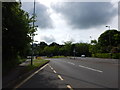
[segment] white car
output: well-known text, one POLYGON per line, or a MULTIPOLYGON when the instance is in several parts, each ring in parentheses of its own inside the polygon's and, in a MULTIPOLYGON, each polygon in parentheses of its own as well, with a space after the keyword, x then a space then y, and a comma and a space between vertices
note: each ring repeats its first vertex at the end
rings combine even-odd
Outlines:
POLYGON ((81 55, 81 57, 85 57, 85 55, 81 55))

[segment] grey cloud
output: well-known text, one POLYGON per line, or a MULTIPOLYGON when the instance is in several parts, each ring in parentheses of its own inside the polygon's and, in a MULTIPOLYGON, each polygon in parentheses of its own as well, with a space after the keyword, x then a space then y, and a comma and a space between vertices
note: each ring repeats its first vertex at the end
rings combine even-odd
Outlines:
MULTIPOLYGON (((53 28, 52 21, 50 17, 50 15, 47 11, 48 7, 44 6, 44 5, 37 2, 36 2, 35 6, 36 10, 35 8, 36 15, 37 17, 36 18, 37 22, 36 20, 35 24, 38 25, 39 28, 53 28)), ((22 4, 22 8, 28 12, 29 12, 30 15, 34 14, 33 13, 33 2, 23 2, 22 4)))
POLYGON ((55 38, 51 35, 49 36, 43 36, 42 39, 46 41, 48 43, 54 42, 55 40, 55 38))
POLYGON ((59 3, 55 5, 56 4, 52 4, 51 6, 57 13, 61 13, 67 21, 67 22, 71 27, 80 29, 84 29, 99 27, 99 26, 109 24, 110 20, 111 21, 113 17, 117 15, 117 9, 113 7, 111 3, 109 2, 63 2, 65 3, 61 2, 63 3, 59 3))

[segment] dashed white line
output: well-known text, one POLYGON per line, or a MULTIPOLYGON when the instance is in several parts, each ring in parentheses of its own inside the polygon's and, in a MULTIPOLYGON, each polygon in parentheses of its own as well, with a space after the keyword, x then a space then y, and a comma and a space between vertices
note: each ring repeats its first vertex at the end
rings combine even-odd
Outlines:
POLYGON ((54 70, 53 71, 54 73, 58 73, 54 70))
MULTIPOLYGON (((73 88, 69 85, 67 85, 67 89, 68 88, 71 90, 73 90, 73 88)), ((47 65, 52 69, 54 73, 57 73, 49 64, 47 65)), ((58 78, 63 81, 64 79, 60 76, 62 75, 58 75, 58 78)), ((71 62, 71 64, 72 64, 72 63, 71 62)), ((74 64, 74 63, 73 62, 73 64, 74 64)))
POLYGON ((78 66, 84 68, 94 71, 101 72, 102 74, 103 71, 95 69, 88 67, 80 65, 78 66))
POLYGON ((69 85, 67 85, 67 89, 68 88, 71 90, 73 90, 71 86, 69 85))
POLYGON ((48 64, 51 69, 53 70, 53 68, 48 64))
POLYGON ((63 79, 59 74, 58 77, 61 79, 59 80, 63 80, 63 79))

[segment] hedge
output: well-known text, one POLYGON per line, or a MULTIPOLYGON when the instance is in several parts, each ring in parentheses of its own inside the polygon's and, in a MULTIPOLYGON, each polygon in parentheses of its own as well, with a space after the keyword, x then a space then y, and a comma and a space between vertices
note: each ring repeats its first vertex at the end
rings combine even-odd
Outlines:
POLYGON ((103 58, 111 58, 112 57, 114 59, 120 59, 120 53, 111 53, 113 54, 107 53, 95 53, 97 54, 92 54, 92 57, 103 58))

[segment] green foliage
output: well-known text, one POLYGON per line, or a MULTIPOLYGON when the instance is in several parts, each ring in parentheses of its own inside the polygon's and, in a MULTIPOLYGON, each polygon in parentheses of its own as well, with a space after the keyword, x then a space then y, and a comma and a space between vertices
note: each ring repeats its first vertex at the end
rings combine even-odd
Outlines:
POLYGON ((93 55, 93 57, 102 58, 110 58, 111 57, 110 53, 96 53, 91 55, 93 55))
POLYGON ((11 62, 11 64, 17 64, 15 63, 19 62, 18 56, 22 57, 22 58, 26 57, 27 54, 29 50, 30 46, 30 42, 32 41, 30 35, 34 33, 35 31, 30 23, 33 21, 33 18, 30 18, 28 13, 22 10, 20 6, 21 6, 20 3, 16 2, 3 2, 2 5, 2 12, 3 10, 2 14, 3 18, 2 16, 2 26, 3 26, 2 30, 3 52, 2 51, 3 55, 3 64, 7 65, 6 64, 7 62, 11 62))
POLYGON ((100 49, 100 45, 98 44, 94 45, 89 45, 89 52, 92 53, 92 54, 101 52, 100 49))
POLYGON ((40 53, 39 54, 41 57, 42 55, 49 56, 73 56, 74 54, 73 50, 74 52, 74 48, 76 50, 75 55, 77 56, 81 56, 83 54, 87 55, 85 56, 90 56, 89 48, 89 44, 85 43, 72 44, 72 42, 68 41, 69 42, 65 42, 64 45, 60 45, 54 42, 48 46, 44 46, 43 48, 42 44, 40 45, 41 44, 37 44, 39 45, 38 49, 36 48, 40 53))
POLYGON ((90 44, 89 50, 92 54, 92 56, 102 58, 115 58, 119 58, 118 53, 120 53, 120 31, 114 30, 108 30, 106 31, 100 35, 99 39, 98 37, 98 42, 97 42, 94 40, 91 41, 91 46, 90 44), (112 57, 110 55, 111 52, 112 56, 112 57))
POLYGON ((120 59, 120 53, 112 53, 112 56, 111 53, 95 53, 97 54, 92 54, 93 57, 102 58, 111 58, 116 59, 120 59))
POLYGON ((51 58, 64 58, 66 56, 54 56, 51 58))
POLYGON ((97 40, 91 40, 91 44, 96 45, 98 43, 97 40))
POLYGON ((79 43, 75 45, 76 55, 79 56, 83 55, 90 56, 89 48, 89 44, 85 43, 79 43))
POLYGON ((40 59, 38 60, 39 59, 33 61, 33 65, 29 64, 26 66, 22 72, 22 74, 29 72, 35 69, 40 67, 46 63, 50 61, 48 60, 40 59))
POLYGON ((113 59, 120 59, 120 53, 113 53, 112 56, 113 59))
POLYGON ((102 33, 98 39, 98 42, 101 47, 101 51, 107 53, 109 53, 111 51, 112 47, 117 47, 120 43, 120 31, 114 30, 109 30, 105 31, 103 34, 102 33))
POLYGON ((49 46, 51 47, 47 46, 44 48, 44 53, 49 56, 50 55, 55 55, 53 56, 58 55, 58 50, 59 50, 58 46, 49 46))

